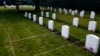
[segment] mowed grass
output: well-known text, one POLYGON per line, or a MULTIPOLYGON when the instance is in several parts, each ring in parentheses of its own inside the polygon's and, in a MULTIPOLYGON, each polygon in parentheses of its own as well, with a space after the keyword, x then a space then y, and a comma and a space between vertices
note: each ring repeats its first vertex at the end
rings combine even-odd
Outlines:
MULTIPOLYGON (((4 9, 6 8, 0 7, 0 56, 15 56, 13 55, 18 56, 93 56, 96 54, 93 54, 90 52, 86 50, 82 47, 80 47, 76 45, 75 44, 63 39, 62 37, 58 35, 53 32, 50 31, 44 27, 39 25, 40 24, 34 23, 30 20, 29 19, 24 17, 23 14, 25 13, 18 13, 14 10, 4 9)), ((56 22, 55 29, 59 30, 57 31, 59 32, 61 28, 61 24, 62 25, 64 24, 56 21, 54 22, 56 22)), ((49 19, 45 18, 46 19, 45 22, 48 22, 47 20, 49 19)), ((48 23, 44 23, 46 24, 48 23)), ((77 38, 77 35, 76 36, 77 38)))

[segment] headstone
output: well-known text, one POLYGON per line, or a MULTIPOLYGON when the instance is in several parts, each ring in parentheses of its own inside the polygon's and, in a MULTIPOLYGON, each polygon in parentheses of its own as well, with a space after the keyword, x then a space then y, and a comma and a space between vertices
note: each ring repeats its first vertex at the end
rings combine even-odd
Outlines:
POLYGON ((43 17, 39 17, 39 24, 42 25, 43 25, 43 17))
POLYGON ((52 19, 55 20, 56 20, 56 13, 53 13, 52 15, 52 19))
POLYGON ((73 12, 72 11, 72 9, 69 9, 69 13, 73 12))
POLYGON ((52 9, 54 8, 50 7, 50 11, 52 11, 52 9))
POLYGON ((59 9, 59 13, 62 13, 62 9, 60 7, 59 9))
POLYGON ((41 12, 41 16, 44 16, 44 12, 42 10, 41 12))
POLYGON ((74 9, 71 13, 73 17, 75 14, 74 9))
POLYGON ((42 10, 44 10, 44 7, 42 7, 42 10))
POLYGON ((24 15, 26 18, 28 15, 28 13, 26 11, 24 15))
POLYGON ((28 13, 28 18, 31 19, 31 13, 28 13))
POLYGON ((54 12, 56 12, 56 9, 54 9, 54 12))
POLYGON ((66 9, 64 13, 67 14, 68 12, 66 9))
POLYGON ((78 27, 79 22, 79 18, 73 18, 73 26, 78 27))
POLYGON ((54 30, 54 21, 53 20, 49 20, 48 23, 48 29, 53 30, 54 30))
POLYGON ((46 12, 46 17, 49 17, 49 12, 46 12))
POLYGON ((42 9, 42 7, 39 8, 42 9))
POLYGON ((36 15, 34 13, 33 18, 33 22, 36 22, 36 15))
POLYGON ((79 13, 78 12, 78 10, 75 10, 75 14, 79 13))
POLYGON ((48 11, 50 9, 48 6, 48 11))
POLYGON ((64 13, 66 9, 64 7, 63 9, 64 13))
POLYGON ((84 10, 80 12, 80 17, 84 17, 85 11, 84 10))
POLYGON ((99 42, 100 41, 99 37, 91 34, 88 34, 86 37, 86 39, 85 48, 92 52, 96 54, 98 52, 99 42))
POLYGON ((95 32, 96 28, 97 22, 93 21, 89 21, 88 30, 91 31, 95 32))
POLYGON ((69 38, 69 26, 65 25, 63 25, 62 28, 61 32, 61 36, 65 38, 65 39, 69 38))
POLYGON ((92 11, 91 10, 90 19, 95 19, 95 13, 96 12, 92 11))

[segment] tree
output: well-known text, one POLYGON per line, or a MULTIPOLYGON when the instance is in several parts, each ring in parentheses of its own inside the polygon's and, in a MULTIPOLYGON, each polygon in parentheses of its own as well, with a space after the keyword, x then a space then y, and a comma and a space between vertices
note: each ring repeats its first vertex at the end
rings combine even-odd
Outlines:
POLYGON ((34 0, 35 4, 35 11, 40 11, 40 0, 34 0))

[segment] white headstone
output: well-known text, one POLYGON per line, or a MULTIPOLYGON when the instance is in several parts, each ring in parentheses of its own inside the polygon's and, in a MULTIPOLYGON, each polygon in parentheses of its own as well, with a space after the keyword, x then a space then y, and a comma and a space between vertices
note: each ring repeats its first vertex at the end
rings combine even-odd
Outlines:
POLYGON ((92 11, 91 10, 90 19, 94 19, 95 17, 95 13, 96 12, 92 11))
POLYGON ((61 36, 65 38, 65 39, 69 38, 69 26, 65 25, 63 25, 61 31, 61 36))
POLYGON ((85 48, 92 52, 96 54, 98 52, 99 42, 100 41, 99 37, 96 36, 91 34, 88 34, 86 37, 86 41, 85 48))
POLYGON ((84 10, 80 12, 80 17, 84 17, 85 11, 84 10))
POLYGON ((74 9, 71 13, 73 17, 75 14, 74 9))
POLYGON ((89 21, 88 30, 91 31, 95 32, 96 28, 97 22, 93 21, 89 21))
POLYGON ((73 12, 72 11, 72 9, 69 9, 69 13, 73 12))
POLYGON ((54 9, 54 12, 56 12, 56 9, 54 9))
POLYGON ((78 12, 78 10, 75 10, 75 14, 79 13, 78 12))
POLYGON ((64 13, 66 9, 64 7, 63 9, 64 13))
POLYGON ((41 10, 44 10, 44 7, 40 7, 41 10))
POLYGON ((68 12, 66 9, 64 13, 67 14, 68 12))
POLYGON ((73 18, 73 26, 78 27, 79 23, 79 18, 73 18))
POLYGON ((28 14, 26 11, 24 15, 26 18, 28 14))
POLYGON ((54 21, 53 20, 49 20, 48 23, 48 29, 53 30, 54 30, 54 21))
POLYGON ((46 12, 46 17, 49 17, 49 12, 46 12))
POLYGON ((44 12, 42 10, 41 12, 41 16, 44 16, 44 12))
POLYGON ((31 19, 31 13, 28 13, 28 18, 31 19))
POLYGON ((55 20, 56 20, 56 13, 53 13, 52 15, 52 19, 55 20))
POLYGON ((42 7, 39 8, 42 9, 42 7))
POLYGON ((50 11, 52 11, 52 9, 54 8, 50 7, 50 11))
POLYGON ((59 9, 59 13, 62 13, 62 9, 60 7, 59 9))
POLYGON ((39 24, 42 25, 43 25, 43 17, 39 17, 39 24))
POLYGON ((50 9, 48 6, 48 11, 50 9))
POLYGON ((36 22, 36 15, 34 13, 33 18, 33 22, 36 22))

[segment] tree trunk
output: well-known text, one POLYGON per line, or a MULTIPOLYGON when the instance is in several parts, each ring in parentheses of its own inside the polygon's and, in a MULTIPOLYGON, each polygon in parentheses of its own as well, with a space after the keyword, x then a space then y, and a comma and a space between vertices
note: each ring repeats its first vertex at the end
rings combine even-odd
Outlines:
POLYGON ((16 8, 17 13, 19 10, 19 5, 17 3, 16 8))
POLYGON ((34 0, 35 2, 35 11, 40 11, 40 0, 34 0))

